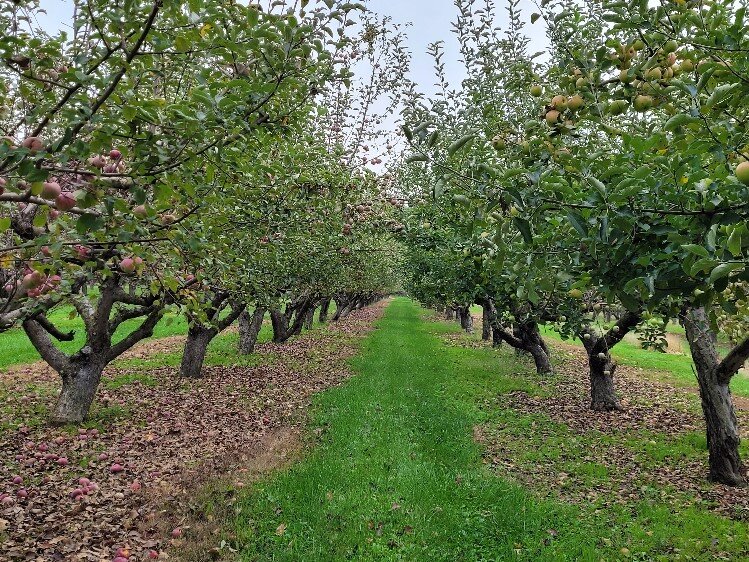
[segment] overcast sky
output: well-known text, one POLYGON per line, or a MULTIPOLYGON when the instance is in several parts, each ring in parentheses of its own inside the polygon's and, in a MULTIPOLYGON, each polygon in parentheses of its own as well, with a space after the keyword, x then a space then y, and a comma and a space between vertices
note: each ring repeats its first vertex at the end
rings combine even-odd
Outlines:
MULTIPOLYGON (((364 0, 368 7, 378 13, 391 16, 396 23, 412 25, 406 29, 413 58, 412 76, 424 92, 431 91, 434 78, 432 71, 432 60, 426 54, 427 47, 430 43, 441 40, 445 42, 448 55, 445 60, 452 83, 458 83, 461 77, 461 66, 457 61, 456 45, 451 32, 451 22, 455 19, 456 9, 452 0, 364 0)), ((70 26, 73 0, 41 0, 41 7, 47 11, 47 15, 40 18, 40 22, 46 29, 53 30, 70 26)), ((533 3, 529 0, 521 0, 520 5, 527 25, 525 30, 533 42, 532 48, 533 52, 543 50, 545 43, 543 26, 539 23, 531 25, 529 21, 533 8, 533 3)), ((503 28, 506 21, 506 14, 503 0, 497 0, 499 21, 496 23, 503 28)))

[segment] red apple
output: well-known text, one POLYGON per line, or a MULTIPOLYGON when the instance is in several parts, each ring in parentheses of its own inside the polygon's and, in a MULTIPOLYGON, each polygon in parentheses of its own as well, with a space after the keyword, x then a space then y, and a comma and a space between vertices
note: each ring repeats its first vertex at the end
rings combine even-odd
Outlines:
POLYGON ((180 528, 175 528, 172 532, 171 534, 173 538, 177 538, 181 537, 182 533, 182 529, 180 528))
POLYGON ((12 483, 16 485, 18 485, 22 484, 23 480, 24 479, 20 476, 14 476, 12 480, 12 483))
POLYGON ((128 257, 122 260, 119 265, 120 269, 125 273, 129 274, 134 272, 136 268, 135 262, 132 258, 128 257))
POLYGON ((55 198, 55 202, 57 209, 64 212, 68 211, 72 209, 76 206, 76 200, 72 193, 64 192, 55 198))
POLYGON ((124 467, 118 463, 114 463, 110 468, 110 472, 115 473, 119 473, 123 471, 124 467))
POLYGON ((118 150, 116 149, 112 149, 109 154, 110 158, 114 160, 118 160, 122 157, 122 153, 118 150))
POLYGON ((43 183, 43 185, 41 193, 41 197, 47 200, 53 200, 58 197, 61 193, 61 187, 59 183, 55 181, 49 181, 43 183))
POLYGON ((57 464, 64 466, 68 465, 69 460, 65 457, 59 457, 56 462, 57 462, 57 464))
POLYGON ((33 152, 39 151, 43 149, 43 144, 40 137, 32 136, 27 138, 22 142, 22 146, 29 149, 33 152))

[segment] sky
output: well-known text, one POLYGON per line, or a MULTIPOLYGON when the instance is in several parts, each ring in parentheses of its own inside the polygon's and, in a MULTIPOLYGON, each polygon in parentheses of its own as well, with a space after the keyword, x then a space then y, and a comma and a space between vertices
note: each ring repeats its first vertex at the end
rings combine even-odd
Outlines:
MULTIPOLYGON (((408 35, 408 44, 413 55, 412 78, 420 87, 423 92, 428 93, 434 90, 433 60, 427 55, 427 45, 437 41, 444 41, 446 49, 446 68, 452 84, 457 85, 462 77, 462 73, 456 42, 453 37, 451 24, 456 17, 457 11, 452 0, 367 0, 366 5, 374 12, 391 16, 394 22, 402 24, 412 24, 406 31, 408 35)), ((545 30, 540 21, 532 25, 529 20, 536 6, 529 0, 520 0, 520 5, 526 25, 525 32, 531 40, 530 53, 544 50, 546 43, 545 30)), ((498 16, 497 26, 505 28, 507 20, 505 6, 503 0, 496 0, 498 16)))
MULTIPOLYGON (((413 54, 412 78, 426 94, 432 91, 434 81, 432 60, 427 54, 427 46, 434 41, 445 41, 447 55, 445 59, 448 73, 452 83, 457 85, 462 77, 461 66, 458 60, 457 47, 451 32, 451 23, 455 18, 457 11, 452 0, 365 0, 366 4, 371 10, 380 14, 391 16, 394 22, 401 24, 411 24, 406 30, 408 37, 408 45, 413 54)), ((72 12, 72 0, 41 0, 41 7, 47 11, 47 15, 40 17, 40 24, 48 30, 54 30, 69 26, 72 12)), ((532 42, 532 52, 543 50, 546 43, 542 23, 530 24, 530 16, 534 9, 534 4, 529 0, 520 0, 520 6, 527 24, 525 30, 532 42)), ((503 0, 497 0, 499 19, 497 23, 501 28, 506 22, 506 15, 503 0)))

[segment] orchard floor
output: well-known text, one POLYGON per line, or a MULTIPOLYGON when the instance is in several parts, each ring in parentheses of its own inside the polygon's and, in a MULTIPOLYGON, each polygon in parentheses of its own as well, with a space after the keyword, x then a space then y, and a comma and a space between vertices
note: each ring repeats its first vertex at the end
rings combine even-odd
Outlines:
POLYGON ((214 533, 202 533, 203 547, 194 544, 180 552, 180 560, 209 560, 208 545, 217 548, 216 558, 230 560, 318 561, 637 560, 749 560, 746 493, 706 483, 704 441, 696 396, 683 389, 649 383, 625 371, 619 385, 627 396, 625 414, 591 414, 586 408, 584 369, 574 351, 559 345, 554 353, 561 367, 558 375, 541 381, 531 370, 528 361, 508 350, 495 350, 404 299, 395 299, 353 363, 356 375, 343 385, 315 396, 305 443, 306 452, 299 461, 239 491, 231 486, 209 489, 202 497, 196 518, 213 522, 214 533))
MULTIPOLYGON (((92 420, 82 428, 49 429, 42 423, 58 382, 49 371, 34 364, 0 374, 0 492, 18 492, 10 477, 19 473, 30 496, 0 510, 0 560, 58 560, 111 561, 118 547, 130 550, 129 562, 145 560, 152 549, 159 559, 180 561, 480 561, 749 560, 749 493, 706 483, 706 454, 698 398, 687 388, 651 380, 643 370, 627 366, 616 374, 627 412, 597 415, 587 410, 585 365, 577 348, 553 341, 557 375, 542 379, 532 372, 530 361, 508 349, 495 349, 401 297, 357 313, 336 326, 320 327, 282 346, 264 343, 249 360, 233 356, 234 333, 215 341, 203 380, 185 382, 174 377, 181 337, 151 341, 108 370, 92 420), (68 497, 82 476, 99 486, 81 502, 68 497), (35 456, 43 442, 56 460, 43 463, 35 456), (109 471, 114 462, 124 465, 123 473, 109 471), (55 464, 60 455, 69 459, 66 467, 55 464)), ((741 427, 749 428, 749 414, 739 411, 741 427)))
POLYGON ((111 561, 119 548, 129 551, 131 562, 152 558, 182 560, 179 549, 188 539, 195 541, 198 529, 189 524, 200 490, 219 481, 238 489, 272 468, 285 464, 299 452, 299 435, 312 394, 346 381, 351 373, 347 362, 386 305, 382 302, 328 327, 319 326, 283 345, 261 342, 256 353, 246 358, 235 355, 236 333, 221 334, 212 344, 202 380, 182 380, 175 375, 184 338, 176 335, 144 342, 106 370, 90 419, 80 427, 51 428, 44 423, 59 386, 58 376, 40 363, 15 366, 0 374, 0 493, 10 493, 11 505, 0 505, 0 560, 111 561), (77 501, 70 494, 80 488, 79 478, 88 478, 96 488, 77 501), (115 462, 123 467, 123 472, 111 472, 115 462), (24 479, 20 485, 11 483, 16 475, 24 479), (26 498, 17 494, 25 489, 26 498))

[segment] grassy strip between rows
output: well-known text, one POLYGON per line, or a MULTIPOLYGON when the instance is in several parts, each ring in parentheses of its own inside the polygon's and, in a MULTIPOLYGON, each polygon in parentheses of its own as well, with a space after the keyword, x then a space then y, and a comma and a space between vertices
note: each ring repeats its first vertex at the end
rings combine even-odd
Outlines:
MULTIPOLYGON (((743 525, 695 508, 675 514, 655 501, 604 511, 542 499, 530 491, 492 475, 482 462, 480 446, 473 440, 473 427, 496 419, 496 412, 477 405, 491 403, 497 394, 520 390, 537 393, 532 376, 510 361, 498 362, 495 351, 445 345, 438 335, 457 329, 449 324, 424 322, 423 312, 407 299, 396 299, 353 363, 357 376, 343 386, 318 395, 311 422, 315 441, 304 461, 240 493, 225 524, 224 541, 237 550, 240 560, 407 560, 411 561, 536 560, 673 560, 713 559, 711 537, 734 536, 729 548, 737 557, 749 554, 749 542, 743 525)), ((515 430, 533 431, 533 424, 520 415, 504 416, 503 423, 516 425, 515 430)), ((218 496, 205 505, 207 512, 227 513, 218 496)))

